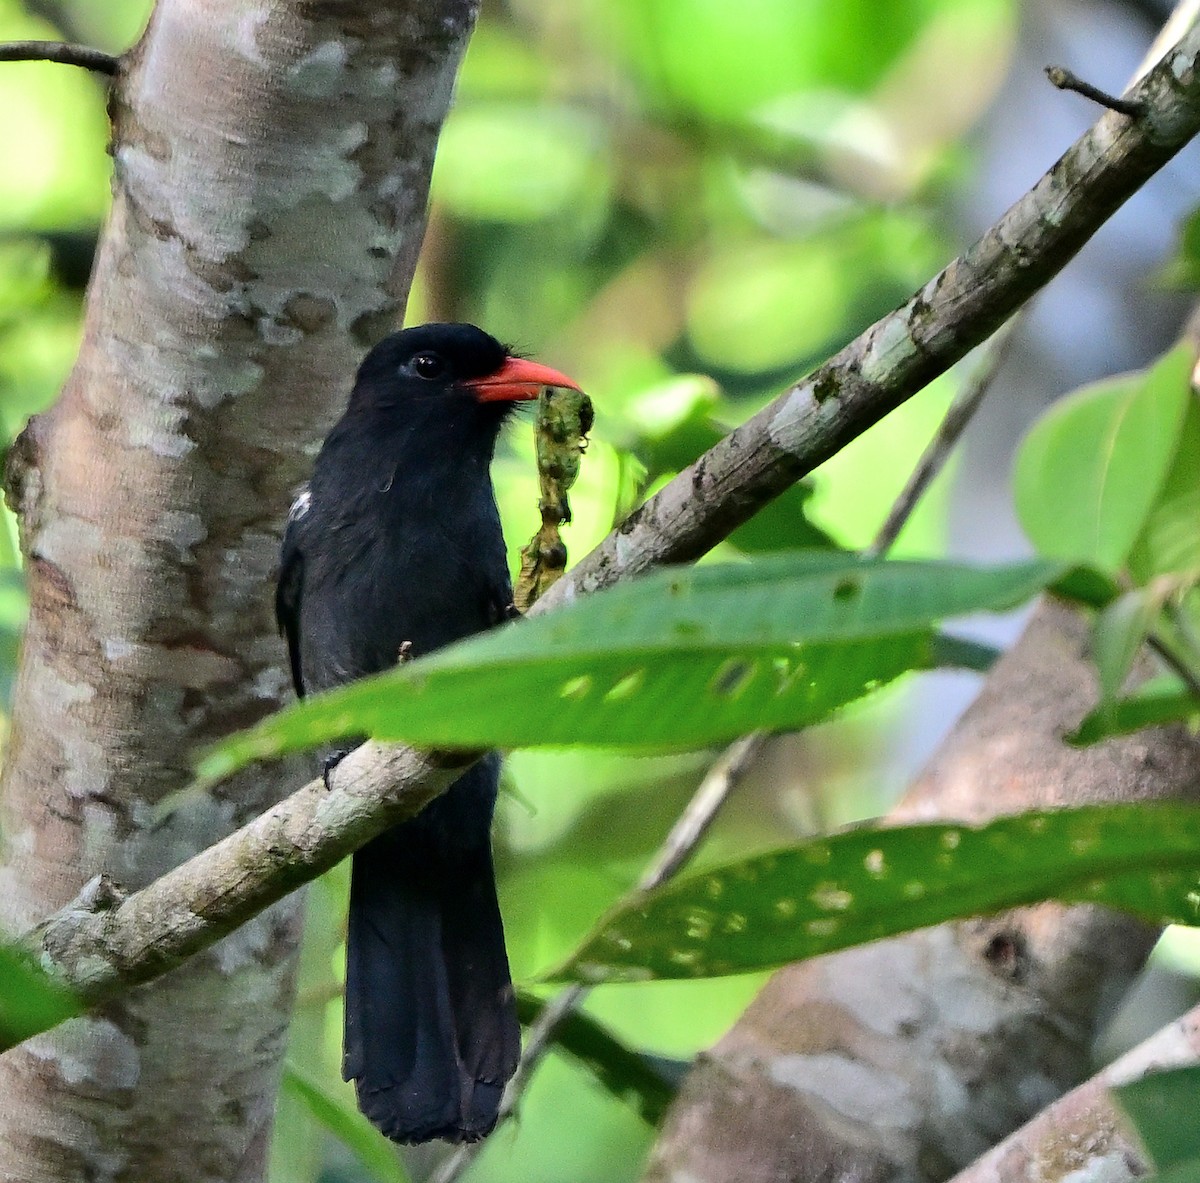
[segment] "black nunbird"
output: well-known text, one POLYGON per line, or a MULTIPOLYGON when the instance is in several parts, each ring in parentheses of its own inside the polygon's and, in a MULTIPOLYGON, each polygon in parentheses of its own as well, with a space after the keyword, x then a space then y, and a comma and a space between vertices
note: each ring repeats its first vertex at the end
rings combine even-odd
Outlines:
MULTIPOLYGON (((281 631, 286 634, 297 694, 321 690, 394 666, 402 655, 415 657, 504 621, 514 613, 505 550, 489 469, 499 431, 517 400, 536 399, 542 386, 576 386, 549 367, 513 356, 491 336, 468 324, 432 324, 392 334, 366 355, 344 415, 327 438, 316 460, 310 484, 292 506, 284 540, 276 606, 281 631)), ((477 1140, 493 1129, 502 1092, 518 1060, 520 1036, 495 889, 489 834, 501 760, 491 752, 420 813, 362 848, 353 858, 346 983, 344 1077, 355 1081, 360 1108, 389 1138, 402 1142, 477 1140)))

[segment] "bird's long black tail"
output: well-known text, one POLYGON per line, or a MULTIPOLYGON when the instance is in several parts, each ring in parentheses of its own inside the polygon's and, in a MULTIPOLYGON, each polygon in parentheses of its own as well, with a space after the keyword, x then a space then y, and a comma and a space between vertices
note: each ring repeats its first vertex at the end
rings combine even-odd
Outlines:
POLYGON ((496 762, 489 758, 474 768, 416 818, 370 842, 353 859, 347 966, 344 1077, 355 1081, 360 1109, 383 1133, 397 1142, 469 1141, 484 1137, 494 1126, 503 1089, 518 1063, 520 1039, 493 873, 489 829, 495 794, 496 762))

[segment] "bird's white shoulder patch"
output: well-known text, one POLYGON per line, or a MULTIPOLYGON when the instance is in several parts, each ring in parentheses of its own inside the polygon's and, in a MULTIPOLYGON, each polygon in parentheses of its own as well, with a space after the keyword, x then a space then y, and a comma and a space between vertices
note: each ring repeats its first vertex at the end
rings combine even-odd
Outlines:
POLYGON ((289 524, 297 522, 307 514, 311 507, 311 490, 305 485, 300 491, 290 507, 287 520, 289 524))

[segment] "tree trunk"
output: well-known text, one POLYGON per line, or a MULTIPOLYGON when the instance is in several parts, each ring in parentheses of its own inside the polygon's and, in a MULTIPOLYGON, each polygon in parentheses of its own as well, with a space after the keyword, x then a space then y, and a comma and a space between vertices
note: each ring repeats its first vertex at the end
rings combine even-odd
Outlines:
MULTIPOLYGON (((205 793, 185 793, 193 748, 274 711, 289 691, 270 607, 279 531, 293 489, 345 397, 359 356, 400 316, 421 238, 433 152, 478 0, 161 0, 143 40, 124 60, 112 92, 114 203, 91 282, 82 353, 56 406, 30 423, 10 454, 8 495, 21 520, 32 604, 3 779, 0 929, 20 933, 69 900, 100 870, 136 889, 239 825, 297 783, 297 764, 261 769, 205 793)), ((0 1177, 30 1183, 94 1180, 253 1180, 262 1176, 292 992, 301 903, 290 897, 175 973, 0 1057, 0 1177)))
MULTIPOLYGON (((774 975, 725 1038, 699 1062, 670 1112, 645 1177, 655 1183, 804 1183, 839 1179, 864 1183, 930 1183, 948 1178, 1090 1073, 1093 1040, 1137 974, 1158 935, 1149 925, 1104 909, 1045 904, 996 917, 931 928, 788 967, 774 975)), ((1079 751, 1062 742, 1096 700, 1086 621, 1062 604, 1045 603, 889 819, 898 823, 958 819, 969 822, 1026 810, 1114 801, 1197 798, 1199 742, 1182 727, 1153 729, 1079 751)))

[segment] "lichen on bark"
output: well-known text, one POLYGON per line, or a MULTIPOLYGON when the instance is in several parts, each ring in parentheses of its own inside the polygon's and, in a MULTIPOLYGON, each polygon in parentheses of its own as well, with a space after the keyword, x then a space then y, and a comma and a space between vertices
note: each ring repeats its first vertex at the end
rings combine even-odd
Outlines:
MULTIPOLYGON (((111 95, 114 200, 91 281, 80 357, 57 403, 27 427, 10 459, 9 498, 20 514, 32 606, 3 777, 0 929, 20 933, 66 903, 99 870, 135 890, 242 824, 307 776, 294 764, 244 775, 207 794, 174 795, 189 781, 192 748, 277 709, 288 690, 269 605, 281 520, 315 446, 340 409, 364 346, 398 321, 420 242, 435 144, 477 4, 472 0, 405 3, 161 0, 142 39, 124 58, 111 95)), ((300 902, 285 899, 178 972, 0 1057, 0 1177, 25 1180, 256 1180, 263 1169, 300 929, 300 902)))

